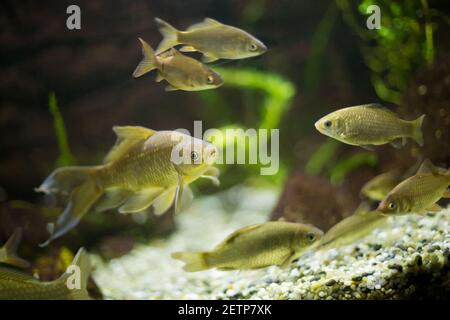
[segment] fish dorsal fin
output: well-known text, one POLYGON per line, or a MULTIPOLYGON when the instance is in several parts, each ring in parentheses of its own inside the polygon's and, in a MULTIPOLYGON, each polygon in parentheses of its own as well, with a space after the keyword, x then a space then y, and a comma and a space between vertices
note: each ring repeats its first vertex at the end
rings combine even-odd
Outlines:
POLYGON ((228 245, 232 243, 234 241, 240 236, 245 233, 255 230, 262 226, 262 224, 253 224, 255 225, 250 225, 242 228, 234 232, 230 235, 221 243, 216 247, 219 248, 220 248, 226 245, 228 245))
POLYGON ((16 267, 25 269, 30 266, 29 262, 17 256, 17 252, 22 236, 22 228, 17 228, 7 241, 3 247, 4 251, 6 255, 4 259, 0 262, 11 265, 16 267))
POLYGON ((14 255, 17 253, 18 247, 20 243, 22 236, 22 230, 21 228, 17 228, 14 232, 9 238, 3 247, 8 255, 14 255))
POLYGON ((377 109, 392 113, 393 114, 395 114, 396 113, 386 107, 378 103, 368 103, 370 104, 361 105, 361 107, 375 109, 377 109))
POLYGON ((117 136, 117 139, 115 144, 111 149, 105 158, 103 163, 107 163, 116 160, 120 158, 133 146, 138 142, 146 139, 153 135, 156 131, 142 127, 138 126, 114 126, 113 129, 117 136))
POLYGON ((213 27, 222 26, 223 24, 211 18, 206 18, 201 22, 197 23, 190 26, 186 31, 191 31, 200 29, 204 28, 213 27))

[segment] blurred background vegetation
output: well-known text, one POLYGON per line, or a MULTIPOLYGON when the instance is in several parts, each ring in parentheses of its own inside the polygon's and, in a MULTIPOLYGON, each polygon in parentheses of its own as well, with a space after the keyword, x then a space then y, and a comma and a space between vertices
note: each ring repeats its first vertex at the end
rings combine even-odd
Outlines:
MULTIPOLYGON (((359 202, 358 192, 362 184, 375 175, 393 168, 407 169, 421 157, 428 157, 438 165, 448 167, 450 163, 450 20, 447 0, 409 0, 401 1, 373 0, 351 1, 244 0, 86 1, 76 1, 82 12, 82 30, 70 31, 65 26, 69 1, 18 1, 6 0, 0 3, 0 136, 0 244, 18 224, 25 227, 26 257, 35 257, 35 245, 46 238, 45 223, 58 215, 60 204, 32 191, 55 167, 70 164, 89 165, 99 163, 115 139, 111 128, 115 125, 142 125, 156 130, 184 128, 193 130, 193 120, 203 120, 203 128, 280 128, 280 172, 274 176, 259 176, 259 165, 222 165, 222 186, 218 189, 207 183, 195 183, 197 195, 212 193, 243 183, 255 186, 273 186, 283 192, 271 217, 313 223, 325 229, 354 210, 359 202), (212 65, 224 78, 225 84, 220 89, 201 92, 164 92, 162 86, 154 82, 154 74, 135 80, 130 76, 141 55, 138 36, 156 46, 161 37, 152 19, 159 16, 182 30, 207 16, 244 29, 261 39, 270 49, 260 57, 235 61, 220 61, 212 65), (391 108, 408 120, 426 112, 425 147, 421 149, 411 143, 400 151, 384 146, 373 153, 330 140, 315 131, 313 122, 336 108, 378 101, 391 108), (367 8, 374 3, 381 8, 381 30, 366 29, 367 8)), ((136 240, 166 233, 173 229, 173 217, 169 215, 144 221, 109 213, 88 215, 77 229, 55 243, 76 249, 80 245, 97 247, 107 257, 118 255, 130 249, 136 240)))

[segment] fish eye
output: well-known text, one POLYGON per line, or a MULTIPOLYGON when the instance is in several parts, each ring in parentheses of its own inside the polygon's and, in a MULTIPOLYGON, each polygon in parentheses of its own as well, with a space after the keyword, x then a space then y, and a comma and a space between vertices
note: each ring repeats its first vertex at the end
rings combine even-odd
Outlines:
POLYGON ((332 122, 329 120, 328 120, 324 122, 324 126, 327 128, 330 128, 332 126, 332 122))
POLYGON ((199 155, 196 151, 192 151, 191 154, 191 160, 193 161, 197 161, 199 159, 199 155))
POLYGON ((312 233, 308 233, 307 236, 307 240, 311 242, 312 242, 316 239, 316 235, 312 233))
POLYGON ((210 74, 207 78, 207 83, 209 84, 213 84, 214 82, 214 77, 211 75, 210 74))
POLYGON ((388 205, 388 208, 392 210, 396 208, 396 204, 394 202, 390 202, 388 205))
POLYGON ((250 51, 256 51, 258 48, 258 46, 254 43, 253 42, 250 46, 250 51))

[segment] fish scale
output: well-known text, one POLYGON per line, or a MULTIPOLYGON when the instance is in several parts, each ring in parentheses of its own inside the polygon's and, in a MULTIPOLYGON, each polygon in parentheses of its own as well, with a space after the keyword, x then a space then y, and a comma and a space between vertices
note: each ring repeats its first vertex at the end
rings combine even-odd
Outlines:
POLYGON ((394 139, 403 135, 409 129, 408 124, 401 120, 390 116, 386 112, 386 117, 380 117, 379 114, 370 110, 364 110, 363 113, 347 112, 342 115, 350 120, 354 119, 353 124, 350 128, 349 133, 352 136, 358 136, 359 139, 362 139, 369 143, 374 133, 379 132, 383 132, 383 135, 390 139, 394 139))

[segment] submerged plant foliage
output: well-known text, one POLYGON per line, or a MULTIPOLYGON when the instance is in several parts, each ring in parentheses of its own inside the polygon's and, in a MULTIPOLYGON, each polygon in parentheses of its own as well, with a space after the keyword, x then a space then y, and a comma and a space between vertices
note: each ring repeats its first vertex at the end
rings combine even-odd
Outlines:
POLYGON ((59 156, 56 165, 57 167, 62 166, 68 166, 77 163, 70 150, 70 149, 65 126, 64 121, 58 107, 56 96, 54 92, 50 92, 48 96, 48 101, 49 111, 53 118, 55 133, 58 143, 60 155, 59 156))
POLYGON ((378 96, 383 100, 398 104, 402 93, 412 75, 420 66, 433 63, 435 49, 433 39, 433 24, 432 20, 438 16, 436 10, 430 8, 427 0, 415 1, 407 1, 401 4, 387 0, 364 0, 357 6, 349 0, 338 0, 337 3, 343 14, 345 20, 363 41, 361 47, 367 66, 372 70, 372 84, 378 96), (367 8, 372 5, 380 6, 381 18, 381 29, 367 30, 365 20, 368 16, 367 8))
POLYGON ((342 183, 346 176, 353 171, 363 166, 375 166, 378 162, 377 154, 366 152, 357 153, 338 161, 337 158, 337 152, 341 144, 337 141, 333 139, 327 139, 324 143, 319 146, 315 152, 314 152, 305 166, 305 172, 312 175, 317 175, 321 173, 326 173, 331 183, 335 185, 342 183))
MULTIPOLYGON (((295 94, 295 88, 294 84, 277 74, 249 69, 230 69, 214 68, 224 79, 224 86, 250 91, 258 91, 263 93, 261 105, 257 103, 253 104, 259 109, 254 112, 257 114, 261 113, 261 117, 255 125, 255 129, 267 129, 270 136, 270 129, 275 129, 279 127, 282 116, 286 113, 290 106, 291 100, 295 94)), ((201 97, 210 105, 214 105, 221 110, 229 110, 225 99, 223 99, 217 91, 200 92, 201 97)), ((225 135, 226 129, 241 129, 241 135, 235 138, 240 139, 245 138, 244 133, 247 129, 242 124, 232 123, 218 129, 225 135)), ((262 176, 270 179, 272 182, 281 183, 286 171, 281 162, 279 172, 274 176, 262 176)), ((235 155, 239 152, 245 152, 246 157, 250 157, 247 143, 239 143, 235 145, 235 155)), ((259 175, 259 170, 262 164, 252 165, 247 164, 244 168, 252 175, 259 175)), ((225 149, 227 145, 235 143, 233 141, 213 141, 214 144, 225 149)), ((227 169, 225 165, 221 167, 223 177, 227 169)))

